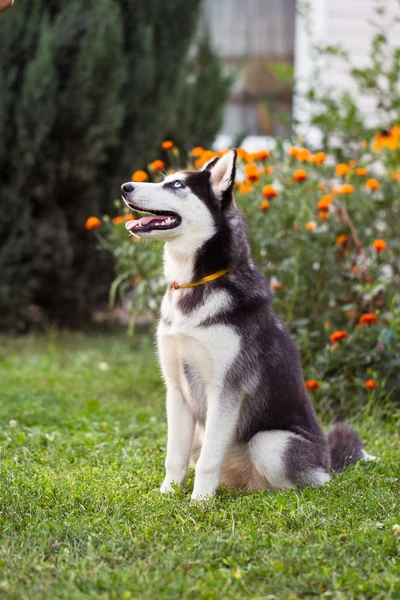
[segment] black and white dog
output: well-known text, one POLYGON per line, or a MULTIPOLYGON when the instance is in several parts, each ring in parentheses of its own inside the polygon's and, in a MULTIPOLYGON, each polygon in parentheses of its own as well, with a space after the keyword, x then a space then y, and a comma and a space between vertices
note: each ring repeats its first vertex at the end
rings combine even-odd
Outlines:
POLYGON ((193 500, 212 497, 220 483, 251 489, 273 489, 311 484, 322 484, 329 480, 331 470, 340 470, 346 465, 368 457, 357 433, 345 425, 338 425, 325 437, 306 391, 299 353, 285 327, 270 309, 271 299, 268 284, 255 268, 251 254, 246 223, 233 198, 237 151, 233 150, 207 163, 201 171, 184 171, 167 176, 162 183, 126 183, 122 185, 122 197, 131 209, 154 215, 127 222, 126 227, 136 237, 165 241, 164 272, 169 285, 162 304, 158 335, 159 356, 167 390, 168 440, 165 478, 160 492, 173 492, 172 484, 181 484, 185 479, 191 454, 196 464, 193 500))

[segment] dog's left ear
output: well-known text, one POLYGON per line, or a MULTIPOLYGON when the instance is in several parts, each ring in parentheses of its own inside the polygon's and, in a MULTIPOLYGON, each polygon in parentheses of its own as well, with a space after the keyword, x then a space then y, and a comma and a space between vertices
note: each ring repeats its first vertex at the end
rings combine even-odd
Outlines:
POLYGON ((232 192, 235 180, 236 166, 237 151, 234 149, 229 151, 211 165, 210 172, 210 184, 214 194, 220 201, 229 202, 232 198, 232 192))

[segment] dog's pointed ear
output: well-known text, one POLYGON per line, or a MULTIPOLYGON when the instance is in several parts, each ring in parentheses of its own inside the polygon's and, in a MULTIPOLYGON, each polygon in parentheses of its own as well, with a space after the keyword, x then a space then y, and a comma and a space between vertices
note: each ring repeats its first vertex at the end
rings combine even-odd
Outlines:
POLYGON ((236 167, 237 151, 234 149, 228 151, 211 166, 210 171, 210 185, 215 195, 219 200, 231 198, 235 179, 236 167))
POLYGON ((220 157, 218 156, 212 158, 204 164, 200 170, 203 171, 207 170, 210 171, 212 167, 216 164, 220 157))

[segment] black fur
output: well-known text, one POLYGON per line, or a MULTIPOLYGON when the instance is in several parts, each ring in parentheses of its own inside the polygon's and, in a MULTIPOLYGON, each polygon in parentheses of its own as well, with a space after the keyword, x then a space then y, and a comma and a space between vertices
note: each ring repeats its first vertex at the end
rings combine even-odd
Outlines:
POLYGON ((331 457, 332 467, 333 471, 340 471, 350 465, 354 464, 362 458, 363 452, 362 442, 357 432, 352 429, 344 423, 339 423, 328 434, 327 438, 331 457))

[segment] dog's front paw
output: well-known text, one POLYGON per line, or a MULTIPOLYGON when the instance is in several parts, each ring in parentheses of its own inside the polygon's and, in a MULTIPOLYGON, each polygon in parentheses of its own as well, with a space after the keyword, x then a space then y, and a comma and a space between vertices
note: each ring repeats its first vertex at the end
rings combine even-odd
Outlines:
POLYGON ((195 489, 192 494, 191 497, 192 502, 206 502, 210 500, 215 495, 215 491, 211 490, 205 491, 207 490, 197 490, 195 489))
POLYGON ((169 481, 165 479, 160 488, 160 493, 164 494, 167 493, 175 493, 175 491, 171 484, 174 483, 169 481))

